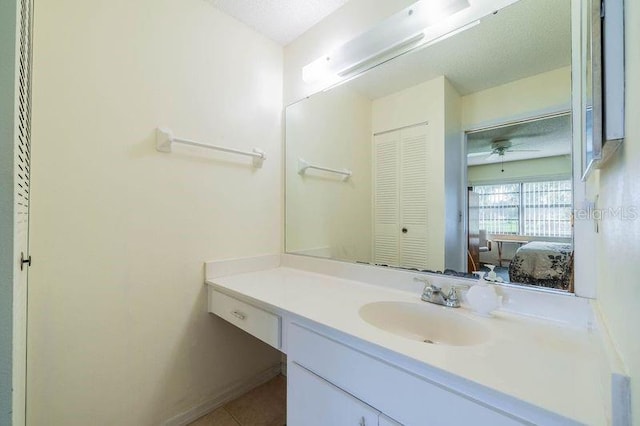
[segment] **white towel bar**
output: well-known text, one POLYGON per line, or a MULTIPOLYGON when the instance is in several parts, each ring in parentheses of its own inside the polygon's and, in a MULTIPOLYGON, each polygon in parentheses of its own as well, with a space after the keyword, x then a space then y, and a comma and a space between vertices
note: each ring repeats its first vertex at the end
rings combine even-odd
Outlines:
POLYGON ((342 169, 343 170, 324 167, 319 166, 311 164, 306 161, 302 159, 298 159, 298 174, 304 175, 307 169, 314 169, 323 171, 333 173, 339 174, 344 176, 343 179, 345 180, 349 179, 352 175, 352 170, 342 169))
POLYGON ((264 160, 266 160, 266 154, 261 150, 255 148, 251 151, 245 151, 214 145, 202 143, 186 139, 178 138, 174 137, 170 130, 166 128, 156 128, 156 149, 161 152, 170 153, 172 152, 172 143, 178 143, 205 148, 252 157, 254 167, 260 168, 264 160))

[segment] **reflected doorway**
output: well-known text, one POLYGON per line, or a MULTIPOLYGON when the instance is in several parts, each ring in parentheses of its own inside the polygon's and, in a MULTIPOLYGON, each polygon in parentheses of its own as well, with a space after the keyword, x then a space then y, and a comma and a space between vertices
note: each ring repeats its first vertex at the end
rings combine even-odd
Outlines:
POLYGON ((467 244, 468 272, 478 271, 495 272, 491 278, 499 282, 516 283, 567 291, 573 291, 573 228, 572 224, 573 194, 571 148, 572 136, 570 111, 466 132, 467 186, 467 244))

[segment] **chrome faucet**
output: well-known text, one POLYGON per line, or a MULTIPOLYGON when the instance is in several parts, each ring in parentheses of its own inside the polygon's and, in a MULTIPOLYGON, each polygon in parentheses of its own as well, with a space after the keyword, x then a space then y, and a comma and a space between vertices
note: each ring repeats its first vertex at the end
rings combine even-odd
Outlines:
POLYGON ((451 286, 448 293, 445 295, 440 287, 430 283, 428 279, 424 277, 414 277, 414 281, 424 282, 425 286, 422 293, 421 300, 427 302, 445 306, 455 308, 460 307, 460 299, 455 286, 451 286))

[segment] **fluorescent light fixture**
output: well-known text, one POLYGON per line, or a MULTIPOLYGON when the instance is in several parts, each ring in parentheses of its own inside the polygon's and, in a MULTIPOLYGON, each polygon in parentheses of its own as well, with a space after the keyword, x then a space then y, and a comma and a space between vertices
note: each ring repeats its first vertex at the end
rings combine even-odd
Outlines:
POLYGON ((368 65, 375 65, 377 61, 392 53, 400 51, 404 48, 414 44, 425 37, 424 31, 408 39, 395 44, 372 56, 364 59, 343 70, 338 72, 338 76, 343 77, 360 68, 364 68, 368 65))
POLYGON ((344 77, 355 71, 366 67, 375 65, 419 45, 425 35, 425 28, 440 23, 452 15, 471 6, 468 0, 421 0, 388 18, 375 27, 339 47, 329 54, 324 55, 302 68, 303 80, 308 83, 319 81, 338 76, 344 77))
MULTIPOLYGON (((420 45, 420 48, 427 47, 447 39, 453 36, 463 32, 476 26, 480 24, 482 20, 477 20, 468 24, 456 29, 436 38, 432 39, 425 43, 420 45)), ((426 31, 422 34, 426 36, 426 31)))
POLYGON ((317 59, 304 67, 302 71, 303 75, 303 81, 310 83, 311 82, 326 80, 333 76, 336 73, 332 73, 331 68, 331 55, 326 55, 317 59))

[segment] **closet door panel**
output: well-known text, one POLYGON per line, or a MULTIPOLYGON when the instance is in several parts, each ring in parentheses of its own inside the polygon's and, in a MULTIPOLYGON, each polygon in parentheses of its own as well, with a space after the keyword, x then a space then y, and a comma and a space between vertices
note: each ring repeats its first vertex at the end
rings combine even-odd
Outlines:
POLYGON ((374 180, 373 257, 374 263, 390 265, 398 265, 400 260, 399 255, 399 227, 400 223, 398 207, 399 201, 399 132, 392 132, 374 136, 373 162, 374 172, 374 180))
POLYGON ((26 424, 25 412, 26 408, 26 391, 27 323, 28 271, 31 264, 31 257, 29 251, 29 231, 31 156, 31 97, 32 75, 32 32, 33 0, 22 0, 17 3, 19 7, 18 20, 18 56, 16 60, 16 101, 14 154, 14 250, 13 314, 12 401, 12 425, 21 426, 26 424))
POLYGON ((432 159, 429 151, 430 145, 428 138, 428 125, 422 125, 401 130, 400 138, 400 191, 399 210, 401 231, 400 248, 400 265, 404 267, 421 268, 429 268, 429 252, 428 248, 429 228, 429 188, 432 183, 432 174, 430 164, 432 159))

